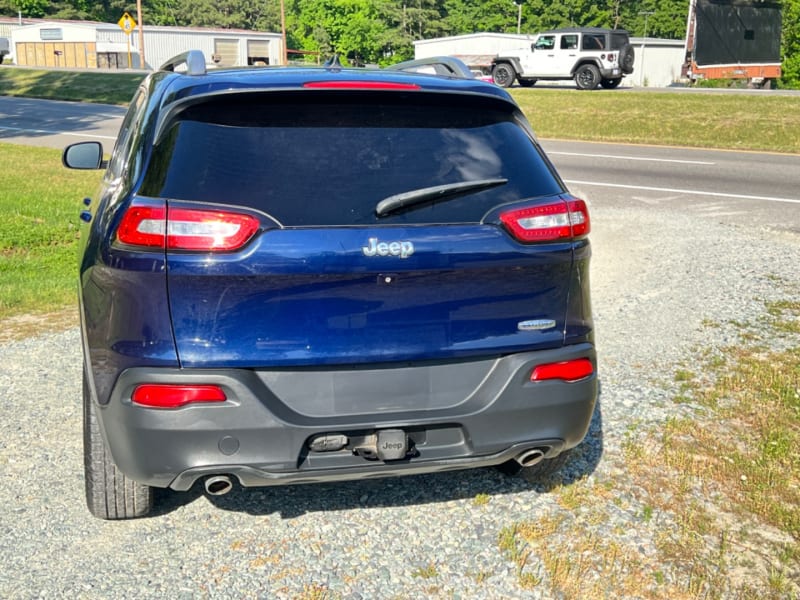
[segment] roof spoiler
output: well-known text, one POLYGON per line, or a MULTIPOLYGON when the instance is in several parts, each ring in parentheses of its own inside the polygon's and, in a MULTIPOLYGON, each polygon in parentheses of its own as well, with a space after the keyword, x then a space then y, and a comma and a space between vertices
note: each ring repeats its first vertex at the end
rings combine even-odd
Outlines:
POLYGON ((170 59, 160 66, 159 70, 164 71, 174 71, 177 66, 186 65, 186 74, 191 75, 203 75, 207 74, 205 56, 201 50, 189 50, 170 59))
POLYGON ((469 79, 473 79, 474 75, 466 64, 460 59, 450 56, 439 56, 407 61, 395 64, 385 68, 385 70, 392 70, 416 72, 423 71, 424 67, 432 67, 437 75, 441 75, 469 79))

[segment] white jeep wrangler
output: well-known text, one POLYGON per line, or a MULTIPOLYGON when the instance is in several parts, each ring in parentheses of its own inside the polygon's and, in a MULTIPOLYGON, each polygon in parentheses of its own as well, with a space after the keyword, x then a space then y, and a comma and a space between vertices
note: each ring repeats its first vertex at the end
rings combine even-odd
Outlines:
POLYGON ((524 88, 533 85, 538 80, 563 80, 574 79, 578 89, 594 89, 599 85, 607 89, 617 88, 624 76, 633 72, 634 50, 630 43, 628 31, 597 28, 565 28, 540 33, 535 38, 529 49, 525 48, 519 50, 502 52, 493 60, 492 73, 495 83, 503 87, 510 87, 516 79, 524 88))

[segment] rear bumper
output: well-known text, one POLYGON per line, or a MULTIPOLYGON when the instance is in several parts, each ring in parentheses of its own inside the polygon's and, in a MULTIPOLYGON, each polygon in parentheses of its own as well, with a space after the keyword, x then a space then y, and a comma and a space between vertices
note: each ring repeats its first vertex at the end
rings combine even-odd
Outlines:
POLYGON ((602 78, 607 79, 616 79, 621 78, 624 74, 618 66, 613 68, 606 68, 600 69, 600 73, 602 78))
POLYGON ((107 404, 99 406, 100 425, 115 463, 129 478, 153 486, 187 491, 199 477, 218 474, 232 474, 245 486, 272 485, 380 477, 460 469, 500 464, 531 448, 541 448, 549 458, 580 443, 589 428, 597 393, 596 359, 593 344, 581 344, 558 349, 521 353, 490 360, 350 368, 302 369, 282 371, 165 369, 129 369, 121 375, 107 404), (403 429, 412 447, 406 459, 389 461, 366 460, 347 447, 333 452, 314 452, 307 447, 310 439, 322 434, 343 434, 352 440, 385 429, 403 429), (151 409, 131 404, 131 393, 141 383, 202 383, 222 386, 229 400, 216 405, 192 405, 176 410, 151 409), (573 383, 554 380, 533 383, 528 380, 534 366, 587 357, 596 366, 594 375, 573 383))

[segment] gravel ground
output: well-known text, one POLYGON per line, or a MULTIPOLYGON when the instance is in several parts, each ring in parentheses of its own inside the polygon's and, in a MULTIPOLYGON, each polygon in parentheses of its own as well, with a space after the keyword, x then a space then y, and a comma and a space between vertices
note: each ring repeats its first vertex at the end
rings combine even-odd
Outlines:
MULTIPOLYGON (((536 488, 488 469, 379 481, 243 490, 213 500, 198 494, 159 496, 155 517, 129 522, 106 523, 92 518, 84 508, 82 472, 79 333, 75 330, 0 345, 0 472, 6 485, 0 491, 0 532, 6 549, 0 556, 0 598, 219 597, 387 598, 391 597, 546 598, 546 592, 521 588, 515 565, 498 548, 498 533, 513 523, 565 511, 547 488, 536 488)), ((607 208, 593 207, 593 294, 602 389, 599 406, 589 435, 564 472, 565 483, 583 477, 615 477, 617 493, 625 493, 626 475, 620 468, 620 445, 630 424, 659 424, 676 410, 670 400, 676 365, 706 347, 722 347, 737 340, 735 327, 704 327, 704 323, 755 322, 764 314, 764 301, 786 298, 786 284, 776 284, 776 276, 798 289, 800 282, 800 237, 720 224, 712 218, 654 208, 607 208)), ((626 536, 625 525, 639 518, 618 501, 604 530, 609 538, 626 536)), ((556 547, 565 540, 551 539, 556 547)))

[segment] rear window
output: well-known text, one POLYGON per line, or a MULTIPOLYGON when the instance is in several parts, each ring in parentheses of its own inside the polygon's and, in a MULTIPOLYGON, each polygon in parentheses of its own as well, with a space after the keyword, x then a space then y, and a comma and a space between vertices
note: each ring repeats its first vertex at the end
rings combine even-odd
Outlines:
POLYGON ((620 50, 629 43, 629 38, 627 33, 611 33, 611 50, 620 50))
POLYGON ((595 51, 606 50, 605 43, 605 34, 597 34, 585 33, 583 36, 582 49, 586 51, 595 51))
POLYGON ((463 106, 453 106, 453 96, 418 94, 371 95, 366 103, 363 95, 339 94, 333 102, 331 94, 304 93, 289 97, 275 93, 248 98, 224 98, 205 102, 182 111, 156 148, 139 194, 148 196, 246 206, 266 213, 285 226, 311 226, 477 222, 494 206, 522 199, 561 193, 561 186, 527 133, 514 120, 513 110, 464 95, 457 98, 463 106), (375 205, 388 196, 439 185, 497 178, 508 179, 506 184, 444 201, 428 203, 377 218, 375 205))

